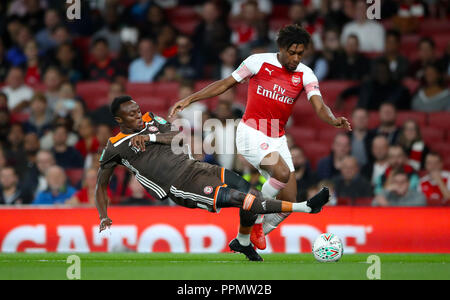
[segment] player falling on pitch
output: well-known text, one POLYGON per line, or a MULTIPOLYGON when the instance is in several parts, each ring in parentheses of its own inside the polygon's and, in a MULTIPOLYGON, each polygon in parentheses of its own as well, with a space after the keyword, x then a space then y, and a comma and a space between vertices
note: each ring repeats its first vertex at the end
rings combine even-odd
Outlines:
MULTIPOLYGON (((214 213, 222 208, 233 207, 255 214, 305 212, 305 204, 263 198, 260 192, 250 189, 249 183, 233 172, 217 166, 190 159, 188 154, 175 154, 172 148, 177 145, 173 140, 180 132, 171 130, 171 125, 164 120, 148 112, 142 115, 138 104, 130 96, 121 96, 114 99, 111 105, 111 111, 120 128, 120 133, 114 137, 110 138, 100 158, 100 168, 98 174, 95 200, 100 219, 100 231, 110 226, 112 221, 107 214, 108 199, 107 188, 114 169, 118 165, 122 165, 128 168, 151 195, 158 199, 162 200, 169 197, 178 204, 190 208, 202 208, 214 213)), ((315 196, 307 201, 306 205, 311 212, 319 212, 328 201, 329 197, 329 189, 323 189, 315 196)), ((245 254, 248 259, 255 261, 263 260, 251 245, 244 246, 235 238, 229 245, 231 250, 245 254)))
MULTIPOLYGON (((266 53, 250 55, 228 78, 214 82, 203 89, 176 103, 172 109, 169 118, 192 103, 204 99, 211 98, 223 93, 238 83, 249 79, 246 110, 242 119, 238 126, 236 136, 236 144, 238 152, 244 156, 267 180, 262 189, 262 195, 266 198, 273 198, 278 197, 286 201, 296 202, 297 188, 294 172, 294 167, 285 136, 285 126, 292 112, 293 107, 303 90, 320 119, 337 128, 351 129, 350 123, 343 117, 335 117, 329 108, 322 99, 317 78, 311 69, 300 62, 304 53, 310 42, 311 38, 308 32, 298 25, 289 25, 280 30, 277 40, 279 53, 266 53)), ((265 236, 278 226, 290 213, 284 212, 259 217, 250 211, 241 210, 241 224, 237 238, 240 244, 245 246, 253 243, 258 249, 266 249, 266 244, 265 236)), ((304 212, 309 212, 308 206, 304 203, 304 212)))

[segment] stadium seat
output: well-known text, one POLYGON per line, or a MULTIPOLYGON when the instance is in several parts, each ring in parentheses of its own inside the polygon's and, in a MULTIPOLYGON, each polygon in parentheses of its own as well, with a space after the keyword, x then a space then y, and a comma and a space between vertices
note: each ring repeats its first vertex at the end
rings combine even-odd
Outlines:
POLYGON ((357 96, 353 96, 348 98, 344 101, 342 112, 346 114, 348 116, 350 116, 352 112, 357 105, 358 101, 358 97, 357 96))
POLYGON ((446 156, 446 158, 444 155, 443 160, 443 164, 444 170, 449 171, 450 171, 450 156, 446 156))
POLYGON ((319 160, 329 155, 330 151, 330 145, 322 142, 317 142, 310 141, 304 142, 300 141, 298 144, 304 151, 306 156, 310 163, 313 169, 314 168, 315 169, 319 160))
POLYGON ((156 95, 156 84, 154 83, 134 83, 128 82, 126 85, 126 90, 129 95, 134 98, 143 97, 155 97, 156 95))
POLYGON ((90 56, 89 55, 89 51, 91 42, 91 38, 89 37, 76 37, 78 38, 74 38, 73 43, 74 47, 78 50, 81 55, 81 57, 85 66, 89 63, 90 56))
POLYGON ((327 80, 319 83, 320 90, 325 103, 328 105, 333 106, 335 103, 338 96, 346 89, 353 86, 358 84, 358 82, 356 81, 344 80, 327 80))
POLYGON ((304 128, 300 127, 293 127, 289 128, 288 132, 293 138, 296 144, 300 145, 302 143, 308 141, 314 141, 316 138, 316 131, 313 129, 304 128))
POLYGON ((450 112, 436 112, 434 113, 429 113, 428 116, 428 123, 429 127, 433 127, 437 129, 443 130, 447 130, 450 129, 450 112))
POLYGON ((302 93, 302 94, 297 100, 294 105, 293 109, 293 113, 294 123, 297 124, 307 124, 310 117, 314 117, 314 109, 310 102, 307 99, 305 93, 302 93))
POLYGON ((193 6, 181 5, 180 5, 173 8, 166 9, 166 13, 169 19, 169 20, 173 21, 180 20, 199 20, 199 16, 197 12, 193 6))
POLYGON ((80 96, 84 101, 88 109, 91 110, 95 109, 107 103, 107 97, 110 83, 105 81, 86 81, 77 83, 76 88, 76 94, 80 96))
POLYGON ((274 19, 270 19, 269 22, 269 27, 271 31, 277 32, 282 28, 287 25, 291 24, 291 22, 289 18, 276 18, 274 19))
POLYGON ((351 206, 352 204, 352 200, 351 198, 343 197, 339 197, 338 196, 336 205, 339 206, 351 206))
POLYGON ((12 113, 10 116, 11 123, 15 123, 17 122, 21 123, 26 122, 29 118, 29 114, 27 113, 12 113))
POLYGON ((442 56, 445 50, 448 45, 450 40, 450 35, 449 30, 448 28, 446 33, 444 33, 434 34, 432 37, 436 44, 436 50, 437 54, 439 57, 442 56))
POLYGON ((369 114, 369 128, 372 129, 373 129, 379 126, 379 115, 378 111, 370 111, 369 114))
POLYGON ((288 17, 289 9, 290 8, 289 5, 278 4, 274 4, 272 8, 271 18, 286 18, 288 17))
POLYGON ((373 198, 371 197, 368 197, 364 198, 359 198, 353 199, 352 205, 355 206, 372 206, 373 198))
POLYGON ((248 83, 243 83, 235 86, 235 96, 237 101, 243 104, 246 104, 247 98, 248 87, 248 83))
POLYGON ((369 197, 365 198, 353 198, 343 197, 339 197, 337 200, 337 205, 340 206, 371 206, 373 201, 373 198, 369 197))
POLYGON ((432 145, 436 143, 444 142, 445 140, 445 132, 441 130, 436 130, 436 128, 430 127, 422 127, 421 130, 422 137, 426 144, 428 145, 432 145))
POLYGON ((329 145, 331 148, 331 144, 332 144, 335 137, 339 132, 346 132, 343 130, 332 127, 328 125, 330 127, 328 128, 320 129, 317 134, 317 140, 323 143, 325 143, 329 145))
POLYGON ((417 92, 420 87, 420 81, 416 80, 413 78, 407 78, 403 80, 402 83, 409 91, 411 95, 413 95, 417 92))
POLYGON ((397 114, 397 118, 396 122, 398 126, 403 126, 404 122, 410 119, 414 119, 418 123, 420 127, 424 127, 426 125, 427 115, 427 114, 423 112, 409 111, 399 111, 397 114))
POLYGON ((192 35, 199 24, 201 22, 197 19, 190 19, 186 20, 180 19, 175 19, 171 21, 173 22, 172 23, 175 28, 181 32, 188 35, 192 35))
POLYGON ((168 100, 164 98, 150 97, 146 96, 148 97, 136 98, 140 106, 142 114, 143 113, 147 112, 151 112, 157 115, 165 118, 167 116, 169 108, 169 102, 168 100))
POLYGON ((419 33, 424 36, 427 35, 433 36, 440 33, 444 33, 449 31, 450 27, 447 19, 439 19, 427 18, 422 20, 421 19, 419 33))
POLYGON ((121 166, 117 166, 114 170, 114 176, 116 180, 116 186, 114 191, 110 191, 114 194, 111 200, 112 203, 115 204, 119 203, 121 199, 121 195, 120 194, 123 189, 125 179, 127 172, 129 172, 125 167, 121 166))
POLYGON ((400 49, 401 53, 407 57, 407 58, 411 59, 416 56, 417 46, 418 43, 420 39, 420 35, 414 34, 412 35, 404 35, 401 40, 401 44, 400 49))
POLYGON ((154 97, 155 96, 159 97, 163 97, 169 100, 170 105, 172 105, 176 103, 179 99, 179 87, 180 87, 179 83, 175 82, 157 82, 159 83, 154 83, 155 93, 154 97))
POLYGON ((449 145, 447 141, 446 143, 445 141, 443 142, 439 142, 429 145, 428 145, 430 149, 439 153, 440 153, 443 158, 446 157, 449 149, 449 145))
POLYGON ((77 187, 80 186, 83 176, 84 172, 84 169, 82 168, 72 168, 68 169, 65 169, 65 172, 68 179, 70 183, 73 187, 77 187))

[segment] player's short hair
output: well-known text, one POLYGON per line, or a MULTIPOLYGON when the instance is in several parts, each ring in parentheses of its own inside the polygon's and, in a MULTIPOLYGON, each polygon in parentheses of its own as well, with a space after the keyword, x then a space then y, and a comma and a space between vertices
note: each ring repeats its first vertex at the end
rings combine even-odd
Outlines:
POLYGON ((288 49, 291 45, 296 44, 303 44, 306 48, 311 41, 311 36, 304 28, 297 24, 292 24, 286 26, 280 30, 277 40, 277 44, 279 48, 288 49))
POLYGON ((113 117, 116 117, 118 112, 120 108, 120 105, 129 101, 131 101, 133 100, 131 96, 126 95, 122 95, 117 97, 112 101, 110 108, 111 112, 111 113, 113 117))

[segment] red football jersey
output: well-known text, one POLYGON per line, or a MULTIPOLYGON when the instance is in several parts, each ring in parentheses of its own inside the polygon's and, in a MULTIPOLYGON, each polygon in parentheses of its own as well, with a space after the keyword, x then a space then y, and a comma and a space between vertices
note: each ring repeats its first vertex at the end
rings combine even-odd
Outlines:
POLYGON ((308 100, 314 95, 321 96, 318 81, 312 70, 304 64, 300 63, 295 71, 291 72, 281 65, 277 57, 277 53, 263 53, 249 56, 232 74, 233 78, 239 82, 249 78, 246 110, 243 117, 243 121, 248 125, 258 130, 271 137, 279 137, 285 135, 285 126, 292 112, 295 103, 304 89, 306 91, 308 100))
MULTIPOLYGON (((443 202, 444 200, 442 193, 437 185, 428 174, 420 179, 419 185, 418 187, 419 191, 423 193, 427 199, 427 205, 450 205, 450 201, 443 202)), ((448 190, 450 187, 450 172, 442 171, 441 173, 441 177, 448 190)))

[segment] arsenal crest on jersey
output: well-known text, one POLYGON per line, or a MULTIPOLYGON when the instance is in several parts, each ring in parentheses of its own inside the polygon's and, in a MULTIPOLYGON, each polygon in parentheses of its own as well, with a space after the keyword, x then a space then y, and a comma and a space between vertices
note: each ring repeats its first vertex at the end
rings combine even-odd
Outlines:
POLYGON ((301 79, 300 75, 293 75, 291 79, 292 83, 296 86, 297 86, 301 83, 301 79))

